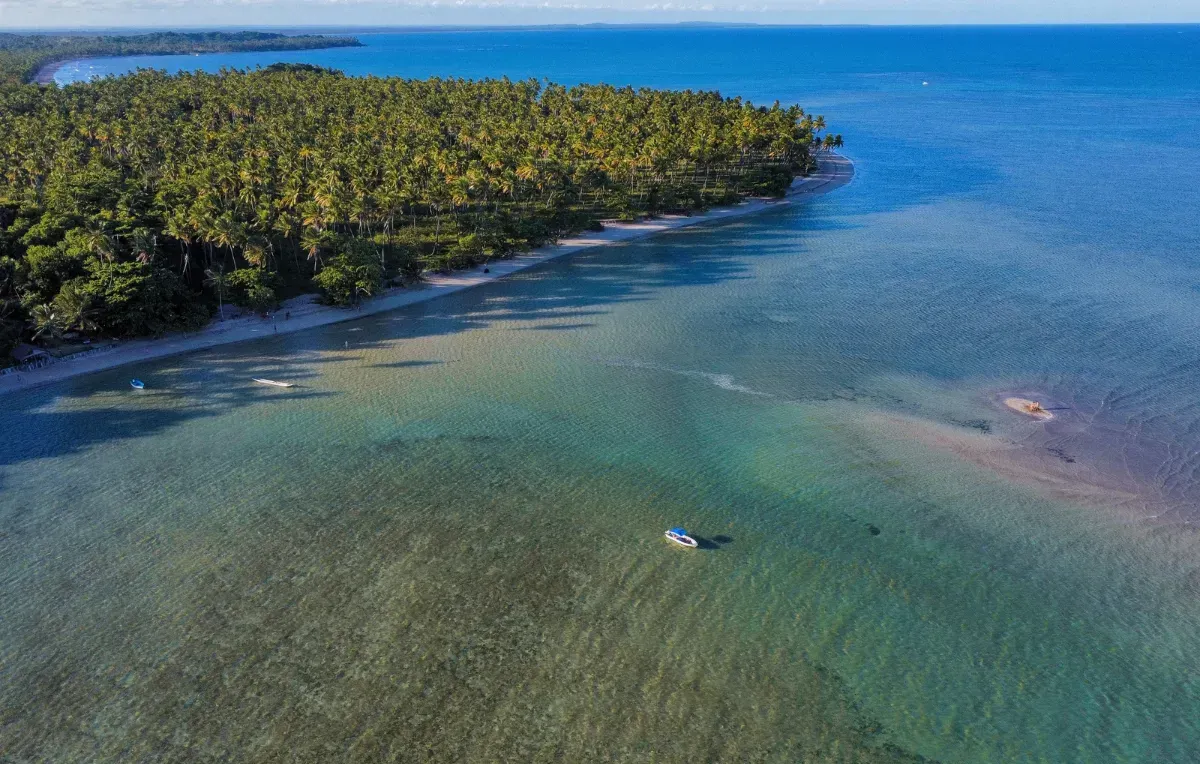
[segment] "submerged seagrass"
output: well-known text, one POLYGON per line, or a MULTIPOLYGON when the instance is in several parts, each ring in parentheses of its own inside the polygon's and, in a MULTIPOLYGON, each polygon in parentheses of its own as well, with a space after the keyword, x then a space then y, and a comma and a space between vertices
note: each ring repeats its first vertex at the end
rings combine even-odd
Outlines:
POLYGON ((536 68, 563 82, 608 80, 674 88, 716 87, 763 102, 804 97, 853 127, 854 183, 812 204, 577 255, 452 298, 350 323, 107 372, 2 399, 0 456, 0 746, 15 759, 673 761, 1195 762, 1200 759, 1195 656, 1200 649, 1200 552, 1195 531, 1200 420, 1193 376, 1200 350, 1196 209, 1200 207, 1200 156, 1193 37, 1174 28, 1035 29, 788 29, 566 30, 367 37, 367 48, 313 53, 310 61, 354 73, 524 76, 536 68), (1045 424, 1003 407, 1005 397, 1036 399, 1056 414, 1045 424), (679 523, 705 542, 700 550, 672 549, 661 533, 679 523), (252 376, 298 382, 288 391, 253 384, 252 376), (1133 113, 1156 140, 1127 131, 1133 113), (149 384, 145 395, 127 389, 134 374, 149 384))

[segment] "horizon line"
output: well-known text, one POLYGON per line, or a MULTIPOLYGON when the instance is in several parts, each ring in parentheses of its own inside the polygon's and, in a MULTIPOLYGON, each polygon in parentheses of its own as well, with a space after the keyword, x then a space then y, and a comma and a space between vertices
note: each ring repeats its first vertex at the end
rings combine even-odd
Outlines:
POLYGON ((1100 27, 1200 27, 1200 21, 1138 21, 1022 22, 964 22, 812 23, 709 21, 695 20, 691 21, 645 21, 522 23, 456 24, 362 24, 340 25, 335 24, 247 25, 228 24, 134 25, 84 25, 70 26, 0 27, 0 34, 54 32, 223 31, 233 30, 285 32, 293 30, 311 32, 322 30, 341 33, 373 33, 392 30, 401 31, 481 31, 497 29, 520 30, 597 28, 698 27, 721 28, 816 28, 875 29, 898 28, 912 29, 977 28, 1077 28, 1100 27))

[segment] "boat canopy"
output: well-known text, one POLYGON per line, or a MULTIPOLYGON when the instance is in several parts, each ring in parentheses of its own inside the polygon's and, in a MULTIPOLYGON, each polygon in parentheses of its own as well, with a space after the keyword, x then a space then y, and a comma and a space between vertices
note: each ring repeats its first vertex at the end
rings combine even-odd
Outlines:
POLYGON ((686 530, 682 527, 672 527, 669 532, 677 535, 686 536, 687 534, 686 530))

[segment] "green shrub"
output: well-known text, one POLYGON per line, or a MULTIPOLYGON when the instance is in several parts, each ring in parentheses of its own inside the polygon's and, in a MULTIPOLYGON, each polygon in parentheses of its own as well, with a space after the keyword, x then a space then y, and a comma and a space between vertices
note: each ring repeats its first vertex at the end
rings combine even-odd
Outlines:
POLYGON ((382 286, 383 272, 377 252, 370 243, 359 239, 345 239, 338 243, 343 251, 327 261, 324 267, 314 278, 314 282, 322 291, 325 303, 343 306, 357 304, 363 297, 375 294, 382 286))
POLYGON ((25 257, 26 288, 34 293, 32 297, 36 302, 47 302, 53 299, 63 284, 86 273, 85 258, 67 253, 65 246, 61 242, 58 246, 36 245, 28 247, 25 257))
POLYGON ((416 255, 413 249, 407 246, 394 246, 389 248, 389 264, 403 280, 414 279, 420 276, 422 269, 420 258, 416 255))
POLYGON ((204 325, 210 315, 175 273, 140 261, 107 264, 93 262, 90 276, 71 283, 77 294, 86 296, 97 312, 96 323, 101 331, 119 336, 157 335, 170 331, 196 329, 204 325))
POLYGON ((258 268, 243 268, 227 273, 225 285, 231 302, 257 313, 261 313, 274 309, 278 304, 277 292, 278 278, 274 273, 258 268))

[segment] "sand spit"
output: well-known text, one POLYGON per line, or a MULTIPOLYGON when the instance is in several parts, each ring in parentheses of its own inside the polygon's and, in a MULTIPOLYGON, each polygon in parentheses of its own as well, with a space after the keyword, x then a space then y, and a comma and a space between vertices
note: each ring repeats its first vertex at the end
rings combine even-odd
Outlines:
POLYGON ((1003 400, 1003 404, 1008 408, 1014 411, 1038 420, 1047 421, 1054 418, 1054 414, 1048 410, 1038 401, 1028 399, 1019 397, 1008 397, 1003 400))
POLYGON ((873 436, 919 443, 934 450, 947 453, 985 470, 1006 481, 1030 488, 1049 499, 1108 509, 1119 519, 1163 523, 1191 522, 1188 508, 1154 488, 1152 482, 1139 478, 1139 473, 1129 468, 1119 469, 1104 456, 1112 450, 1090 438, 1078 437, 1076 433, 1044 433, 1040 427, 1026 433, 992 434, 913 416, 880 411, 871 411, 849 417, 873 436))

